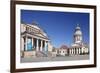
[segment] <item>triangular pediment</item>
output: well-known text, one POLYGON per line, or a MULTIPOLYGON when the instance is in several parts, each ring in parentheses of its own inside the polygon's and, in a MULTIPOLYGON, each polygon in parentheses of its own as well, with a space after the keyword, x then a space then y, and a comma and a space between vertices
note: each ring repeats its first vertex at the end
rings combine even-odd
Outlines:
POLYGON ((47 36, 45 36, 45 35, 41 33, 37 33, 36 35, 44 38, 47 38, 47 36))

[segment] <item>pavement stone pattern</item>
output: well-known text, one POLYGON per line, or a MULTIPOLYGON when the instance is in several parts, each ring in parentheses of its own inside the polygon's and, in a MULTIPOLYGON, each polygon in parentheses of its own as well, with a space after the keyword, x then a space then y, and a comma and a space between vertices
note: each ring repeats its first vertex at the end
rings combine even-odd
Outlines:
POLYGON ((25 63, 36 62, 42 62, 55 61, 67 61, 80 60, 88 60, 89 59, 89 55, 76 55, 72 56, 68 56, 54 57, 35 57, 25 58, 21 58, 21 63, 25 63))

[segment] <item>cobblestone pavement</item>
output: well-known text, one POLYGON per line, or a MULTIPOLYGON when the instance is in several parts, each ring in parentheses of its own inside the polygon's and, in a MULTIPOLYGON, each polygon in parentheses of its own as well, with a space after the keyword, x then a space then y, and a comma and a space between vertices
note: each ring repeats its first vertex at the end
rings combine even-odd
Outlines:
POLYGON ((77 55, 75 56, 70 56, 56 57, 36 57, 32 58, 34 57, 26 58, 21 58, 21 63, 34 62, 40 62, 53 61, 67 61, 80 60, 85 60, 89 59, 89 55, 77 55))

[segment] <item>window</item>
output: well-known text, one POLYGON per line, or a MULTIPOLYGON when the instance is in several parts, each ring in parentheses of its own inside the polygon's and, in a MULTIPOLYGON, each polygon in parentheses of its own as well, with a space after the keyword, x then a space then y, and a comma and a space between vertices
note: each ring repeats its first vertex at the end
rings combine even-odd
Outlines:
POLYGON ((27 46, 27 50, 30 51, 32 50, 32 39, 28 38, 27 46))

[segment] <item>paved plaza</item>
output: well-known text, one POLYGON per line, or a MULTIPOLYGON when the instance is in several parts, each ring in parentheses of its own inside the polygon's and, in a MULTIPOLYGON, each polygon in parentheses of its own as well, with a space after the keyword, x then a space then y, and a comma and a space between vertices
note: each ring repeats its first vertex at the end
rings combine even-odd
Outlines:
POLYGON ((21 63, 35 62, 40 62, 53 61, 67 61, 80 60, 88 60, 89 59, 89 55, 75 55, 77 56, 73 55, 75 56, 69 56, 55 57, 35 57, 25 58, 21 58, 21 63))

